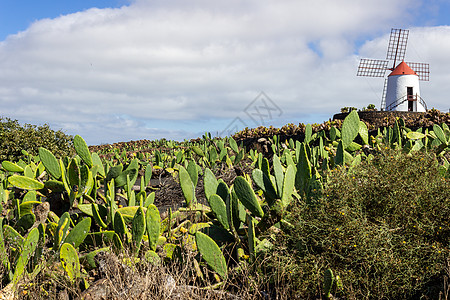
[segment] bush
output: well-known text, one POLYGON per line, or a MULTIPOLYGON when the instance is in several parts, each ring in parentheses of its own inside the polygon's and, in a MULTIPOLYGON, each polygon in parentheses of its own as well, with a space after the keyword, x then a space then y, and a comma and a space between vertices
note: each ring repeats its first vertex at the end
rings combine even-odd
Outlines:
POLYGON ((424 154, 409 157, 400 153, 389 150, 377 156, 372 161, 364 162, 352 170, 341 169, 331 171, 328 175, 323 198, 314 206, 309 206, 300 201, 294 205, 288 219, 294 226, 290 233, 278 238, 273 252, 264 261, 263 266, 265 271, 278 281, 288 282, 292 295, 301 295, 301 298, 312 298, 324 292, 321 290, 324 271, 330 268, 342 278, 343 288, 339 296, 349 299, 415 299, 423 296, 427 299, 438 299, 440 291, 444 290, 443 281, 446 271, 446 260, 450 258, 450 182, 439 175, 435 157, 424 154))
POLYGON ((32 155, 38 155, 38 147, 44 147, 51 151, 56 157, 62 157, 70 154, 72 150, 72 136, 64 134, 61 130, 55 131, 49 128, 49 125, 45 124, 41 126, 32 125, 28 124, 20 125, 17 120, 12 120, 8 118, 0 117, 0 161, 5 160, 16 161, 27 156, 21 151, 24 150, 32 155))

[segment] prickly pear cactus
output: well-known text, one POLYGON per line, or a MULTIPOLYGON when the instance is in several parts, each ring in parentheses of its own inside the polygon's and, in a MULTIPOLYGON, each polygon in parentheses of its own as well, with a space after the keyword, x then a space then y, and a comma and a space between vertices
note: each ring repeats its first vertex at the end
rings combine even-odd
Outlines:
POLYGON ((212 171, 208 168, 205 168, 204 175, 204 189, 206 198, 209 199, 209 197, 213 194, 215 194, 217 190, 218 182, 215 176, 212 171))
POLYGON ((140 248, 142 239, 146 229, 145 214, 142 207, 139 207, 136 212, 136 213, 133 218, 132 223, 132 236, 133 248, 135 253, 138 253, 140 248))
POLYGON ((211 209, 219 222, 224 228, 228 230, 230 227, 228 221, 227 212, 227 208, 225 203, 221 196, 214 194, 210 196, 209 201, 209 202, 211 209))
POLYGON ((60 252, 60 259, 62 266, 66 272, 69 278, 72 282, 74 281, 81 276, 80 265, 79 258, 76 250, 72 245, 68 243, 64 243, 61 247, 60 252))
POLYGON ((70 231, 65 240, 65 243, 71 244, 74 248, 77 248, 84 240, 88 234, 90 230, 91 224, 91 218, 87 217, 79 222, 74 228, 70 231))
POLYGON ((122 218, 122 214, 119 212, 117 210, 114 216, 114 223, 113 221, 114 226, 114 230, 121 240, 124 240, 126 236, 127 228, 123 216, 122 218))
POLYGON ((24 173, 24 168, 12 162, 8 161, 3 161, 1 164, 4 169, 10 172, 24 173))
POLYGON ((33 255, 35 251, 38 244, 39 236, 39 231, 37 228, 33 228, 25 239, 23 244, 23 248, 17 261, 17 262, 12 282, 15 284, 21 279, 29 260, 33 255))
POLYGON ((344 149, 345 149, 351 144, 358 134, 360 127, 360 120, 358 114, 356 110, 352 110, 347 116, 344 120, 343 124, 342 125, 342 140, 344 149))
POLYGON ((8 178, 8 182, 14 186, 21 189, 32 190, 38 190, 44 188, 44 184, 34 179, 25 176, 17 175, 13 175, 9 177, 8 178))
POLYGON ((152 204, 148 206, 146 214, 146 224, 148 235, 148 239, 149 245, 151 250, 156 251, 156 248, 160 234, 160 214, 158 208, 154 205, 152 204))
POLYGON ((213 271, 220 275, 223 279, 227 277, 227 267, 225 259, 220 249, 216 243, 207 235, 199 231, 195 232, 195 238, 198 249, 203 258, 213 271))
POLYGON ((39 150, 39 157, 42 163, 49 174, 56 179, 59 179, 61 176, 61 170, 58 161, 54 155, 48 150, 46 148, 40 147, 39 150))
POLYGON ((254 215, 259 217, 263 217, 264 213, 260 205, 252 188, 245 178, 241 176, 236 176, 234 183, 234 190, 239 199, 246 208, 254 215))
POLYGON ((186 169, 182 166, 180 166, 179 169, 179 178, 183 194, 185 198, 186 204, 187 207, 191 207, 191 205, 194 200, 195 196, 194 185, 189 174, 186 169))
POLYGON ((76 135, 73 140, 73 144, 76 152, 85 163, 90 169, 93 165, 93 161, 89 150, 87 145, 85 141, 81 136, 77 135, 76 135))
POLYGON ((332 289, 334 282, 334 277, 333 273, 331 269, 327 269, 324 274, 324 291, 326 299, 329 299, 331 295, 332 289))

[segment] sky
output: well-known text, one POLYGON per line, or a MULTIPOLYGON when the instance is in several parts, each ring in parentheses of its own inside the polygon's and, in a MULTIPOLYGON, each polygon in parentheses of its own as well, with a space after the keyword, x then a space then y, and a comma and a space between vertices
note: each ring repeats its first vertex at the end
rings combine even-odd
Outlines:
POLYGON ((450 71, 450 0, 284 0, 213 1, 203 0, 59 0, 0 0, 0 116, 17 120, 23 124, 47 125, 71 135, 79 134, 91 145, 143 139, 153 140, 162 138, 180 140, 195 138, 205 133, 224 136, 246 127, 253 128, 261 125, 280 127, 289 123, 322 123, 346 106, 361 108, 373 103, 379 109, 384 78, 356 77, 356 71, 361 58, 385 59, 391 28, 410 29, 405 61, 430 63, 430 81, 421 82, 421 95, 429 107, 449 111, 450 71))

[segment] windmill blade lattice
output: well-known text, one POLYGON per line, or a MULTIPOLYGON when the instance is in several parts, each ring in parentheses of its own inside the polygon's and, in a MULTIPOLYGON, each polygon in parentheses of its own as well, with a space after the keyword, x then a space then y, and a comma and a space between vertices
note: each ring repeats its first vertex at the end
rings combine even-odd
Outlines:
POLYGON ((429 69, 429 64, 427 63, 423 63, 407 62, 408 65, 416 72, 419 77, 419 80, 425 81, 429 81, 429 76, 430 72, 429 69))
POLYGON ((379 77, 383 77, 387 68, 388 61, 387 60, 365 59, 361 59, 358 69, 357 74, 357 76, 379 77))
POLYGON ((395 28, 391 29, 391 33, 388 48, 386 59, 390 60, 394 60, 394 64, 393 67, 394 69, 396 65, 396 61, 403 61, 405 56, 408 37, 409 35, 409 30, 401 29, 393 29, 395 28))

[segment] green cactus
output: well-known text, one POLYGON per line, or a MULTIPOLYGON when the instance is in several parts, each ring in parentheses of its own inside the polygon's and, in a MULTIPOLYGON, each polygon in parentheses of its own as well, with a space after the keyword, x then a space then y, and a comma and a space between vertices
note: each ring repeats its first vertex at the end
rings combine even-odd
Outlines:
POLYGON ((146 226, 148 235, 148 239, 149 245, 151 250, 156 251, 156 248, 160 234, 160 214, 158 209, 155 205, 151 204, 147 209, 146 216, 146 226))
POLYGON ((60 259, 62 266, 66 272, 70 280, 70 281, 74 282, 76 279, 81 277, 80 263, 78 255, 76 250, 72 245, 68 243, 64 243, 61 247, 60 250, 59 255, 60 253, 60 259))
POLYGON ((195 232, 195 238, 198 250, 201 255, 206 262, 211 268, 215 272, 224 279, 227 277, 227 267, 225 259, 220 249, 216 243, 207 235, 199 231, 195 232))
POLYGON ((98 154, 94 152, 91 156, 92 157, 92 161, 94 166, 97 166, 97 170, 98 174, 99 174, 103 177, 105 177, 106 176, 104 166, 103 168, 103 164, 98 154))
POLYGON ((205 155, 203 151, 200 147, 196 146, 192 146, 192 148, 191 148, 193 152, 197 154, 198 156, 205 157, 205 155))
POLYGON ((70 214, 66 211, 61 217, 55 230, 54 237, 54 243, 53 248, 54 250, 58 250, 60 246, 64 241, 67 235, 68 230, 70 225, 70 214))
POLYGON ((28 235, 25 239, 23 243, 23 248, 17 261, 12 281, 16 285, 22 277, 27 265, 29 260, 33 255, 35 251, 38 244, 39 236, 39 231, 36 227, 30 231, 28 235))
POLYGON ((312 128, 311 124, 307 124, 305 127, 305 136, 304 141, 307 145, 308 144, 311 142, 312 132, 312 128))
POLYGON ((132 223, 132 231, 131 229, 132 235, 133 251, 136 255, 138 253, 141 245, 142 239, 146 229, 145 214, 142 207, 138 207, 136 213, 133 218, 132 223))
POLYGON ((155 199, 155 192, 153 192, 149 194, 145 199, 144 205, 143 206, 147 208, 150 205, 154 203, 155 199))
POLYGON ((447 139, 445 134, 443 130, 438 124, 434 124, 433 127, 433 131, 436 136, 441 143, 446 146, 450 145, 449 144, 449 141, 447 139))
POLYGON ((115 183, 116 187, 130 186, 130 188, 131 188, 135 181, 138 174, 138 168, 130 168, 128 167, 125 171, 121 172, 115 179, 115 183))
POLYGON ((114 217, 114 223, 113 221, 114 230, 121 240, 125 240, 127 229, 124 219, 122 216, 122 214, 120 212, 116 211, 114 217))
POLYGON ((6 250, 4 241, 3 230, 3 217, 0 217, 0 260, 3 267, 6 272, 4 273, 8 273, 10 270, 10 264, 6 250))
MULTIPOLYGON (((225 203, 221 196, 214 194, 210 196, 209 201, 209 202, 211 209, 219 222, 224 228, 228 230, 230 227, 228 221, 227 212, 227 208, 225 203)), ((225 198, 229 200, 229 197, 225 198)))
POLYGON ((358 133, 361 138, 366 146, 367 145, 369 144, 369 135, 367 125, 362 121, 360 121, 359 125, 359 129, 358 133))
POLYGON ((24 172, 24 168, 12 162, 4 160, 1 164, 3 168, 7 171, 12 172, 22 173, 24 172))
POLYGON ((122 164, 118 164, 118 165, 111 167, 107 173, 106 178, 107 181, 109 181, 116 178, 121 174, 123 169, 123 165, 122 164))
MULTIPOLYGON (((97 224, 102 228, 105 229, 107 228, 107 224, 104 222, 102 218, 97 205, 93 203, 91 206, 92 215, 97 224)), ((80 207, 80 206, 81 205, 77 206, 80 207)))
POLYGON ((407 133, 406 137, 411 140, 420 140, 426 137, 426 135, 420 132, 415 131, 411 131, 407 133))
POLYGON ((324 274, 324 285, 323 287, 326 299, 328 299, 330 298, 335 279, 333 273, 331 269, 327 269, 324 274))
POLYGON ((186 207, 191 207, 192 203, 195 199, 195 192, 194 185, 189 174, 186 169, 182 166, 180 166, 179 169, 179 178, 182 190, 186 203, 186 207))
POLYGON ((84 240, 88 234, 90 230, 91 224, 91 218, 87 217, 82 220, 71 230, 70 231, 65 240, 65 243, 71 244, 74 248, 78 248, 78 247, 84 240))
POLYGON ((252 188, 245 178, 241 176, 236 176, 234 183, 234 190, 237 196, 244 206, 254 215, 259 217, 263 217, 264 213, 260 205, 252 188))
POLYGON ((54 155, 48 150, 46 148, 40 147, 39 150, 39 157, 42 163, 47 171, 53 178, 58 179, 61 177, 61 170, 58 161, 54 155))
POLYGON ((13 175, 9 177, 8 178, 8 182, 12 185, 16 187, 21 189, 32 190, 39 190, 43 188, 44 188, 44 184, 34 179, 25 176, 17 175, 13 175))
POLYGON ((25 239, 12 227, 6 224, 4 225, 3 226, 3 236, 5 241, 9 246, 11 249, 17 251, 23 248, 23 244, 25 239))
POLYGON ((235 140, 234 140, 231 136, 228 140, 230 146, 233 151, 237 154, 239 151, 238 146, 235 140))
POLYGON ((304 143, 300 143, 302 144, 298 144, 299 154, 298 159, 296 176, 295 181, 295 187, 298 191, 302 193, 306 193, 306 189, 309 181, 312 175, 312 170, 310 161, 308 157, 306 146, 304 143))
POLYGON ((32 213, 27 213, 20 217, 15 226, 19 232, 24 233, 29 229, 32 227, 36 220, 36 218, 34 214, 32 213))
POLYGON ((186 169, 189 175, 194 186, 194 189, 197 185, 198 179, 198 174, 197 165, 194 160, 190 160, 188 163, 187 167, 186 169))
POLYGON ((249 249, 250 257, 250 263, 254 263, 256 258, 255 247, 256 249, 256 241, 255 230, 254 221, 252 217, 248 215, 247 215, 248 235, 247 234, 248 240, 249 249))
POLYGON ((342 125, 342 140, 344 149, 346 149, 354 140, 358 134, 359 133, 360 125, 360 120, 358 114, 356 110, 352 110, 346 117, 342 125))
POLYGON ((254 169, 252 172, 252 178, 255 183, 264 193, 266 202, 267 202, 269 206, 271 206, 277 197, 277 194, 274 186, 271 180, 270 179, 262 170, 258 169, 254 169))
POLYGON ((337 147, 335 159, 334 158, 335 165, 344 165, 345 161, 345 152, 343 144, 343 140, 339 141, 338 147, 337 147))
POLYGON ((73 140, 73 144, 76 152, 87 166, 90 168, 93 166, 93 161, 88 147, 85 141, 81 136, 77 135, 76 135, 73 140))
POLYGON ((290 203, 292 194, 293 194, 294 190, 295 183, 296 171, 295 167, 292 165, 288 165, 284 178, 282 191, 281 198, 282 202, 285 207, 290 203))

